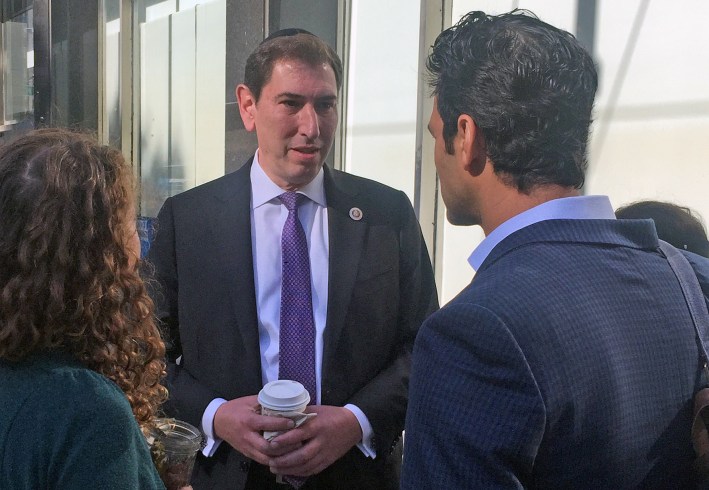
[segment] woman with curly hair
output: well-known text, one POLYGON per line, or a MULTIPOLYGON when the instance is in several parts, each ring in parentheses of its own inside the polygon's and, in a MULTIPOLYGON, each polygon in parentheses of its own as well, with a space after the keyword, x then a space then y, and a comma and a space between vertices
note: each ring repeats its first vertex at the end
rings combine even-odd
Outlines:
POLYGON ((153 318, 153 307, 138 273, 139 242, 136 229, 132 171, 117 149, 99 145, 87 136, 60 129, 36 130, 0 148, 0 480, 2 489, 164 489, 152 463, 148 448, 139 426, 150 424, 167 393, 160 381, 164 373, 164 346, 153 318))

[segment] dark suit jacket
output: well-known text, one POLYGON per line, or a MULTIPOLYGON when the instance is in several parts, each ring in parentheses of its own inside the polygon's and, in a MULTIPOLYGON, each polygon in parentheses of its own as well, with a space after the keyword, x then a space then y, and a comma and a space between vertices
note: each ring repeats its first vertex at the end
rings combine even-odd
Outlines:
MULTIPOLYGON (((320 482, 319 488, 396 488, 400 462, 395 450, 404 424, 412 343, 424 318, 437 308, 437 296, 428 254, 413 210, 405 194, 372 181, 326 168, 324 183, 328 206, 329 248, 329 295, 323 357, 321 396, 323 405, 355 404, 365 413, 373 427, 377 459, 367 459, 356 447, 311 482, 320 482), (354 221, 349 214, 352 207, 361 208, 363 219, 354 221)), ((262 386, 250 222, 250 161, 238 171, 168 199, 159 214, 157 235, 147 258, 153 263, 160 290, 154 294, 159 317, 166 322, 172 343, 168 357, 182 356, 180 366, 169 362, 167 383, 170 395, 165 411, 199 427, 205 407, 216 397, 230 399, 258 393, 262 386)), ((198 457, 194 480, 194 488, 242 488, 251 462, 223 442, 212 458, 198 457)))
MULTIPOLYGON (((471 284, 423 325, 415 346, 401 488, 544 488, 688 488, 692 453, 690 440, 691 400, 700 383, 699 354, 692 323, 683 295, 666 259, 661 256, 651 220, 554 220, 536 223, 509 236, 495 247, 480 268, 471 284)), ((709 261, 689 253, 705 293, 709 293, 709 261)))

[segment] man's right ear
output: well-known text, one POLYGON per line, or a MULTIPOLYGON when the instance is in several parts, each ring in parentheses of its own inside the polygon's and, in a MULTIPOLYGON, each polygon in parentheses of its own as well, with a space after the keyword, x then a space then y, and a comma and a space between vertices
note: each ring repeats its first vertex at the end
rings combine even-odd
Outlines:
POLYGON ((245 128, 249 132, 256 130, 255 114, 256 116, 256 100, 250 89, 245 84, 239 84, 236 88, 236 96, 240 114, 245 128))
POLYGON ((472 117, 467 114, 461 114, 458 119, 457 124, 457 132, 455 140, 459 146, 457 152, 461 159, 464 169, 473 176, 478 176, 483 172, 487 160, 486 147, 483 134, 479 129, 472 117))

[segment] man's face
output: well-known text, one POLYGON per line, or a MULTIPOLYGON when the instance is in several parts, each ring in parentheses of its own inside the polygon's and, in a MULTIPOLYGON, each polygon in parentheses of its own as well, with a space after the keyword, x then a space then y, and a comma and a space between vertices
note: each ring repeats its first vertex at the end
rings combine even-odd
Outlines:
POLYGON ((248 131, 256 130, 259 149, 259 162, 268 176, 282 189, 293 190, 308 184, 319 172, 331 147, 337 123, 337 86, 334 72, 328 64, 312 66, 297 60, 282 60, 275 63, 270 80, 263 87, 257 103, 249 89, 242 85, 237 90, 242 118, 248 131))
POLYGON ((437 98, 435 98, 428 129, 435 141, 434 152, 434 160, 441 187, 441 194, 446 207, 447 218, 450 223, 456 225, 468 225, 479 224, 471 214, 471 193, 466 184, 469 180, 469 176, 456 153, 450 155, 447 151, 443 134, 443 121, 438 110, 437 98))

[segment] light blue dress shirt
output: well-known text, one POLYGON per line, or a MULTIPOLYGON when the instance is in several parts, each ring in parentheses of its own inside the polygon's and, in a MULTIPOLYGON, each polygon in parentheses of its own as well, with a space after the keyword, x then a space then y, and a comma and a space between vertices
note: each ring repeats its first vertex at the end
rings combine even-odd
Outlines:
MULTIPOLYGON (((281 233, 289 212, 277 197, 284 191, 267 176, 259 163, 257 150, 250 172, 251 186, 251 222, 252 246, 262 377, 263 384, 278 379, 281 287, 281 233)), ((327 206, 324 188, 324 173, 322 168, 313 181, 297 191, 310 198, 298 207, 298 216, 306 235, 310 256, 313 310, 316 332, 316 343, 315 347, 316 369, 317 403, 321 404, 323 337, 327 316, 329 257, 327 206)), ((202 430, 208 442, 202 452, 206 456, 213 455, 221 440, 214 435, 213 422, 215 412, 226 400, 217 398, 206 407, 202 420, 202 430)), ((376 454, 371 445, 373 430, 365 414, 355 405, 349 404, 344 406, 356 416, 364 436, 358 447, 366 456, 374 458, 376 454)))
POLYGON ((492 231, 475 249, 469 257, 468 262, 474 270, 478 269, 496 245, 513 233, 525 227, 541 221, 556 219, 615 219, 615 213, 607 196, 576 196, 574 197, 560 198, 545 202, 519 214, 504 222, 492 231))
MULTIPOLYGON (((282 264, 282 253, 281 240, 282 230, 289 212, 278 198, 285 191, 271 181, 260 165, 257 154, 251 169, 252 205, 251 228, 256 300, 263 384, 278 379, 282 264)), ((329 253, 326 198, 323 183, 324 174, 322 169, 311 182, 297 191, 309 198, 298 207, 298 215, 307 239, 311 269, 312 298, 316 335, 315 353, 317 400, 312 402, 321 403, 320 389, 322 374, 323 335, 327 316, 329 253)))

